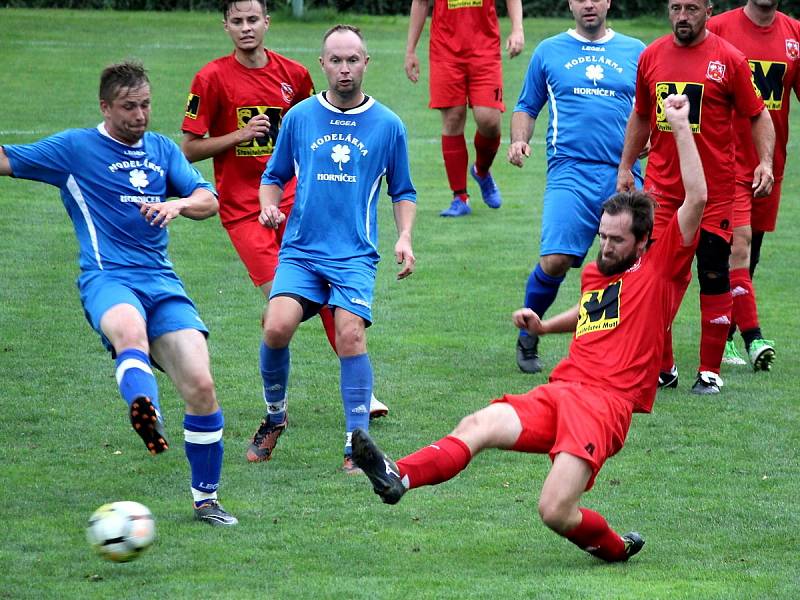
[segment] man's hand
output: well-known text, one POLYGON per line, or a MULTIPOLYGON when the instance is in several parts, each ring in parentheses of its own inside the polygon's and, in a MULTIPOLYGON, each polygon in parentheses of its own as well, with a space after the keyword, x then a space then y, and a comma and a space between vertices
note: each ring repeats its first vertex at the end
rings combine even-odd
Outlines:
POLYGON ((395 253, 396 263, 403 265, 397 275, 397 279, 400 280, 408 277, 414 272, 415 264, 415 259, 410 240, 407 235, 401 235, 398 239, 394 249, 395 253))
POLYGON ((238 130, 239 134, 239 144, 258 138, 266 137, 269 132, 270 128, 270 121, 266 114, 259 114, 250 118, 246 125, 241 129, 238 130))
POLYGON ((285 221, 286 217, 276 206, 267 206, 261 210, 258 219, 260 224, 265 227, 276 229, 285 221))
POLYGON ((530 157, 531 151, 529 143, 520 141, 512 142, 509 146, 507 156, 509 162, 513 165, 522 168, 525 158, 530 157))
POLYGON ((690 104, 687 95, 680 95, 670 94, 664 101, 665 115, 669 124, 674 128, 689 125, 689 114, 690 104))
POLYGON ((181 198, 158 203, 142 203, 139 206, 141 215, 147 220, 152 227, 158 225, 162 229, 170 222, 180 215, 182 210, 186 204, 185 199, 181 198))
POLYGON ((405 71, 408 79, 414 83, 417 83, 419 79, 420 69, 420 63, 416 53, 412 52, 406 54, 404 65, 405 71))
POLYGON ((754 172, 752 187, 753 191, 753 195, 755 198, 766 197, 772 192, 774 181, 774 177, 772 169, 770 166, 763 163, 759 163, 754 172))
POLYGON ((526 330, 529 334, 536 335, 543 335, 544 331, 540 317, 531 308, 523 308, 516 311, 512 314, 512 319, 516 328, 526 330))
POLYGON ((509 58, 513 58, 519 55, 524 48, 524 34, 521 32, 512 32, 508 37, 506 41, 505 48, 508 54, 509 58))
POLYGON ((634 177, 630 169, 625 169, 619 168, 617 175, 616 192, 619 193, 636 191, 634 177))

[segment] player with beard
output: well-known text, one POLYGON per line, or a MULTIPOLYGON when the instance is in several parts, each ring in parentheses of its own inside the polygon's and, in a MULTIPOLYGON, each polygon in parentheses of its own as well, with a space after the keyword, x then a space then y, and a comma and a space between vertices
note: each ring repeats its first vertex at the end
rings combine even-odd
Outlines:
MULTIPOLYGON (((643 187, 657 202, 652 240, 660 240, 669 221, 685 196, 669 125, 664 116, 663 99, 678 92, 690 98, 690 120, 700 157, 707 169, 708 201, 703 218, 697 253, 697 268, 700 297, 701 332, 699 365, 692 394, 718 394, 722 385, 719 371, 731 321, 732 302, 729 279, 729 262, 735 188, 735 155, 733 121, 736 114, 749 123, 758 157, 752 176, 754 197, 769 194, 773 183, 772 160, 775 134, 770 115, 753 84, 750 68, 745 56, 729 43, 705 28, 711 13, 710 0, 669 0, 668 10, 673 32, 654 41, 641 55, 637 77, 635 108, 628 122, 624 147, 618 173, 617 191, 633 190, 631 167, 649 139, 651 146, 643 187)), ((670 331, 667 336, 660 363, 659 384, 663 387, 676 387, 679 380, 673 356, 670 331)), ((675 290, 675 313, 690 282, 688 276, 683 286, 675 290)))
POLYGON ((639 533, 617 534, 599 513, 579 506, 582 494, 591 488, 603 462, 621 450, 634 412, 651 412, 656 392, 657 361, 671 314, 671 288, 689 272, 706 198, 705 178, 689 123, 690 106, 686 96, 669 96, 664 102, 666 117, 673 130, 686 198, 665 228, 659 242, 646 251, 653 222, 652 197, 641 191, 619 193, 605 202, 599 229, 600 252, 596 261, 583 270, 581 287, 582 299, 575 308, 543 321, 528 307, 513 314, 514 325, 537 335, 574 331, 568 356, 553 370, 549 382, 521 395, 506 395, 462 420, 450 435, 394 463, 377 446, 365 431, 356 430, 353 435, 353 459, 371 481, 375 492, 389 505, 398 502, 408 489, 445 482, 465 468, 476 453, 488 448, 548 454, 553 462, 541 492, 538 511, 545 525, 586 551, 608 562, 625 561, 645 544, 639 533))
POLYGON ((723 363, 745 365, 732 338, 738 325, 752 366, 756 371, 769 370, 775 357, 774 342, 764 339, 761 331, 752 277, 759 260, 764 233, 775 229, 780 199, 789 133, 789 112, 792 89, 800 98, 800 23, 778 11, 779 0, 749 0, 745 6, 713 17, 708 24, 709 30, 732 43, 748 58, 755 82, 763 97, 776 131, 774 170, 775 181, 771 194, 761 197, 753 197, 753 174, 758 158, 747 119, 737 118, 734 123, 736 138, 736 195, 734 201, 733 238, 730 264, 734 324, 729 332, 723 363))

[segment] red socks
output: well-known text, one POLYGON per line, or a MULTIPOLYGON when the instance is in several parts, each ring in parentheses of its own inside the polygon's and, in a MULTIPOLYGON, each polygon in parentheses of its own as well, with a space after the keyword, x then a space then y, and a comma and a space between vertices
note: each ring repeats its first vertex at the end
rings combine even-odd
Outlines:
POLYGON ((597 557, 610 562, 625 560, 627 556, 625 550, 625 543, 619 535, 611 529, 602 515, 585 508, 579 508, 583 518, 579 525, 564 536, 571 542, 587 552, 597 557))
POLYGON ((407 477, 407 488, 411 489, 427 485, 434 485, 451 479, 466 467, 471 459, 471 453, 467 445, 458 438, 449 435, 444 438, 397 461, 396 463, 402 477, 407 477))
POLYGON ((474 145, 476 150, 475 169, 479 177, 485 177, 488 173, 491 166, 496 156, 501 140, 500 136, 493 138, 486 138, 476 131, 474 138, 474 145))
POLYGON ((700 371, 709 371, 719 374, 721 362, 731 322, 732 298, 730 293, 712 295, 700 294, 701 330, 700 353, 700 371))
POLYGON ((333 313, 328 306, 322 306, 319 313, 327 338, 334 352, 336 353, 336 346, 335 325, 333 313))
POLYGON ((450 187, 454 194, 463 195, 462 201, 466 201, 468 154, 466 141, 463 135, 451 136, 442 135, 441 138, 443 156, 445 169, 450 187))
POLYGON ((749 270, 746 268, 738 268, 730 271, 730 283, 733 306, 732 312, 734 321, 742 332, 749 331, 753 329, 759 328, 756 299, 749 270))

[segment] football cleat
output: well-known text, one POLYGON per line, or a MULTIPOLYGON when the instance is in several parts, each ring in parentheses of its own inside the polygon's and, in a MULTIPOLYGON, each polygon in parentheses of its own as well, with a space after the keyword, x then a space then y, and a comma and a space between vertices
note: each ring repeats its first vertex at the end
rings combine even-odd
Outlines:
POLYGON ((464 203, 460 198, 456 197, 452 200, 450 207, 439 213, 441 217, 458 217, 470 215, 472 211, 468 201, 464 203))
POLYGON ((725 364, 735 366, 739 366, 746 365, 747 363, 739 352, 734 341, 729 339, 726 343, 722 359, 722 364, 725 364))
POLYGON ((677 366, 673 365, 670 371, 661 371, 659 374, 658 384, 658 388, 676 388, 678 385, 678 373, 677 366))
POLYGON ((638 532, 633 531, 622 535, 621 537, 625 545, 625 552, 626 556, 625 560, 636 554, 643 548, 645 541, 638 532))
POLYGON ((699 371, 697 377, 697 379, 691 389, 692 393, 700 395, 714 395, 720 393, 720 388, 723 387, 723 381, 719 375, 710 371, 699 371))
POLYGON ((473 178, 479 185, 484 203, 489 207, 493 209, 497 209, 501 207, 502 201, 501 195, 498 187, 491 174, 487 172, 486 177, 480 177, 477 173, 474 163, 470 169, 470 173, 473 178))
POLYGON ((518 336, 516 347, 516 358, 517 364, 520 370, 526 373, 533 374, 540 372, 542 367, 538 353, 538 347, 539 339, 537 335, 518 336))
POLYGON ((233 526, 238 524, 238 519, 231 515, 219 504, 217 500, 213 499, 203 502, 200 506, 194 505, 194 519, 200 521, 204 522, 212 526, 233 526))
POLYGON ((361 474, 364 472, 356 465, 355 465, 351 456, 345 455, 341 471, 346 474, 351 475, 361 474))
POLYGON ((260 462, 270 460, 278 439, 287 427, 288 421, 286 420, 279 424, 275 425, 269 423, 266 417, 262 421, 249 446, 246 453, 247 460, 250 462, 260 462))
POLYGON ((167 450, 169 447, 165 437, 162 419, 152 402, 147 396, 140 396, 131 403, 129 410, 129 416, 131 424, 136 433, 141 437, 150 453, 154 455, 159 454, 167 450))
POLYGON ((381 402, 377 400, 373 394, 370 400, 369 415, 369 419, 372 420, 386 416, 388 414, 389 410, 387 406, 381 402))
POLYGON ((748 349, 749 358, 753 367, 754 371, 769 371, 775 358, 774 341, 759 338, 752 341, 748 349))
POLYGON ((383 453, 366 432, 357 427, 352 434, 353 461, 371 481, 375 493, 380 496, 383 502, 389 504, 396 504, 406 492, 396 464, 383 453))

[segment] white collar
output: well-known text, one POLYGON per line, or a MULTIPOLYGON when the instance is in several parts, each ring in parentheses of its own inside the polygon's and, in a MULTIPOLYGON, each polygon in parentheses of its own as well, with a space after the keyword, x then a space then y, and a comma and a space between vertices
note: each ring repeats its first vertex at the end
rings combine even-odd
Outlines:
POLYGON ((143 138, 139 140, 139 141, 132 145, 126 144, 117 140, 110 135, 105 126, 104 121, 97 125, 97 130, 104 136, 112 140, 117 143, 133 148, 140 148, 143 144, 143 138))
POLYGON ((594 44, 603 44, 608 42, 615 36, 615 32, 611 29, 607 27, 607 33, 602 37, 598 39, 594 40, 590 40, 584 37, 577 33, 576 29, 568 29, 567 34, 577 40, 585 43, 594 44))

